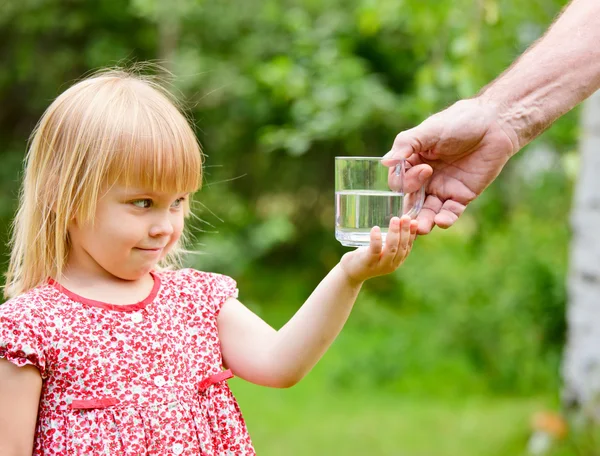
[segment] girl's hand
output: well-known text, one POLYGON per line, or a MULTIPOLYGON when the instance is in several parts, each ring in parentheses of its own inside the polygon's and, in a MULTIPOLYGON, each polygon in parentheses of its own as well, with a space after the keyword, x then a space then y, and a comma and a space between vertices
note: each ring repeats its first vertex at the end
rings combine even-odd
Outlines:
POLYGON ((413 243, 417 234, 418 222, 405 215, 401 218, 395 217, 391 219, 385 245, 382 249, 382 235, 379 227, 372 228, 370 235, 370 247, 362 247, 347 253, 342 257, 340 264, 350 280, 360 283, 370 278, 381 275, 388 274, 394 271, 404 262, 412 248, 413 243))

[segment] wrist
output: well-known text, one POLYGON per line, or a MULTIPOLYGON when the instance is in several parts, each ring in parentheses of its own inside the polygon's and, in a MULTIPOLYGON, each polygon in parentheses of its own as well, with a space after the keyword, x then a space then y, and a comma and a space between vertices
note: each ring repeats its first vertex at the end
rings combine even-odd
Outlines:
POLYGON ((526 130, 531 129, 532 124, 528 124, 532 119, 532 115, 525 115, 526 109, 519 101, 512 101, 502 95, 490 90, 484 90, 474 99, 491 118, 491 119, 509 139, 512 145, 512 150, 511 157, 519 151, 533 138, 528 139, 522 135, 526 130))
POLYGON ((363 283, 367 278, 360 277, 350 271, 347 262, 345 262, 343 257, 336 267, 341 280, 348 286, 352 288, 361 288, 363 283))

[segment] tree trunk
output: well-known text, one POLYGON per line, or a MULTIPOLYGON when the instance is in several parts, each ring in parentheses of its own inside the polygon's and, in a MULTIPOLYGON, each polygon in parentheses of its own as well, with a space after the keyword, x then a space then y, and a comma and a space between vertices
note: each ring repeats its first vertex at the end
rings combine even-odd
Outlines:
POLYGON ((568 333, 563 365, 563 377, 564 381, 563 402, 566 409, 582 413, 587 418, 600 423, 600 90, 584 102, 581 115, 580 154, 580 171, 574 194, 574 200, 571 222, 573 231, 572 235, 568 284, 568 302, 567 315, 568 333))

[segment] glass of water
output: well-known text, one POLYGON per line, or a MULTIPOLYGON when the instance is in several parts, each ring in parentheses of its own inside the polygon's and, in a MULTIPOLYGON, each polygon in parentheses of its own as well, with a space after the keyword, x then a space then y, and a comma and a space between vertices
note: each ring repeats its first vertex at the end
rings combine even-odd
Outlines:
POLYGON ((383 165, 381 157, 335 157, 335 210, 336 214, 335 229, 335 237, 342 245, 352 247, 368 246, 370 241, 370 231, 375 225, 380 227, 384 244, 391 218, 395 216, 400 217, 406 214, 414 219, 424 204, 425 188, 421 187, 415 192, 406 192, 404 182, 405 173, 407 162, 401 159, 396 165, 390 167, 383 165))

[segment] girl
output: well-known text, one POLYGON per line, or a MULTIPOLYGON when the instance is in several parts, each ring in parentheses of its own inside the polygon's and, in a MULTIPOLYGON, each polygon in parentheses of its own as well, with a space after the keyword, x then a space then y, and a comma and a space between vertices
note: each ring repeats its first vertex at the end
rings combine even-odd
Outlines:
POLYGON ((49 107, 34 132, 26 160, 24 182, 12 238, 12 253, 5 290, 10 300, 0 307, 0 455, 39 455, 253 455, 254 451, 243 419, 226 381, 235 375, 254 383, 277 388, 293 386, 313 367, 341 330, 364 280, 394 271, 407 257, 416 235, 417 222, 394 217, 384 249, 379 228, 372 229, 369 247, 346 253, 294 316, 277 332, 238 301, 235 280, 219 274, 176 268, 190 196, 201 183, 201 152, 192 128, 165 91, 148 79, 121 71, 108 71, 79 82, 60 95, 49 107))

